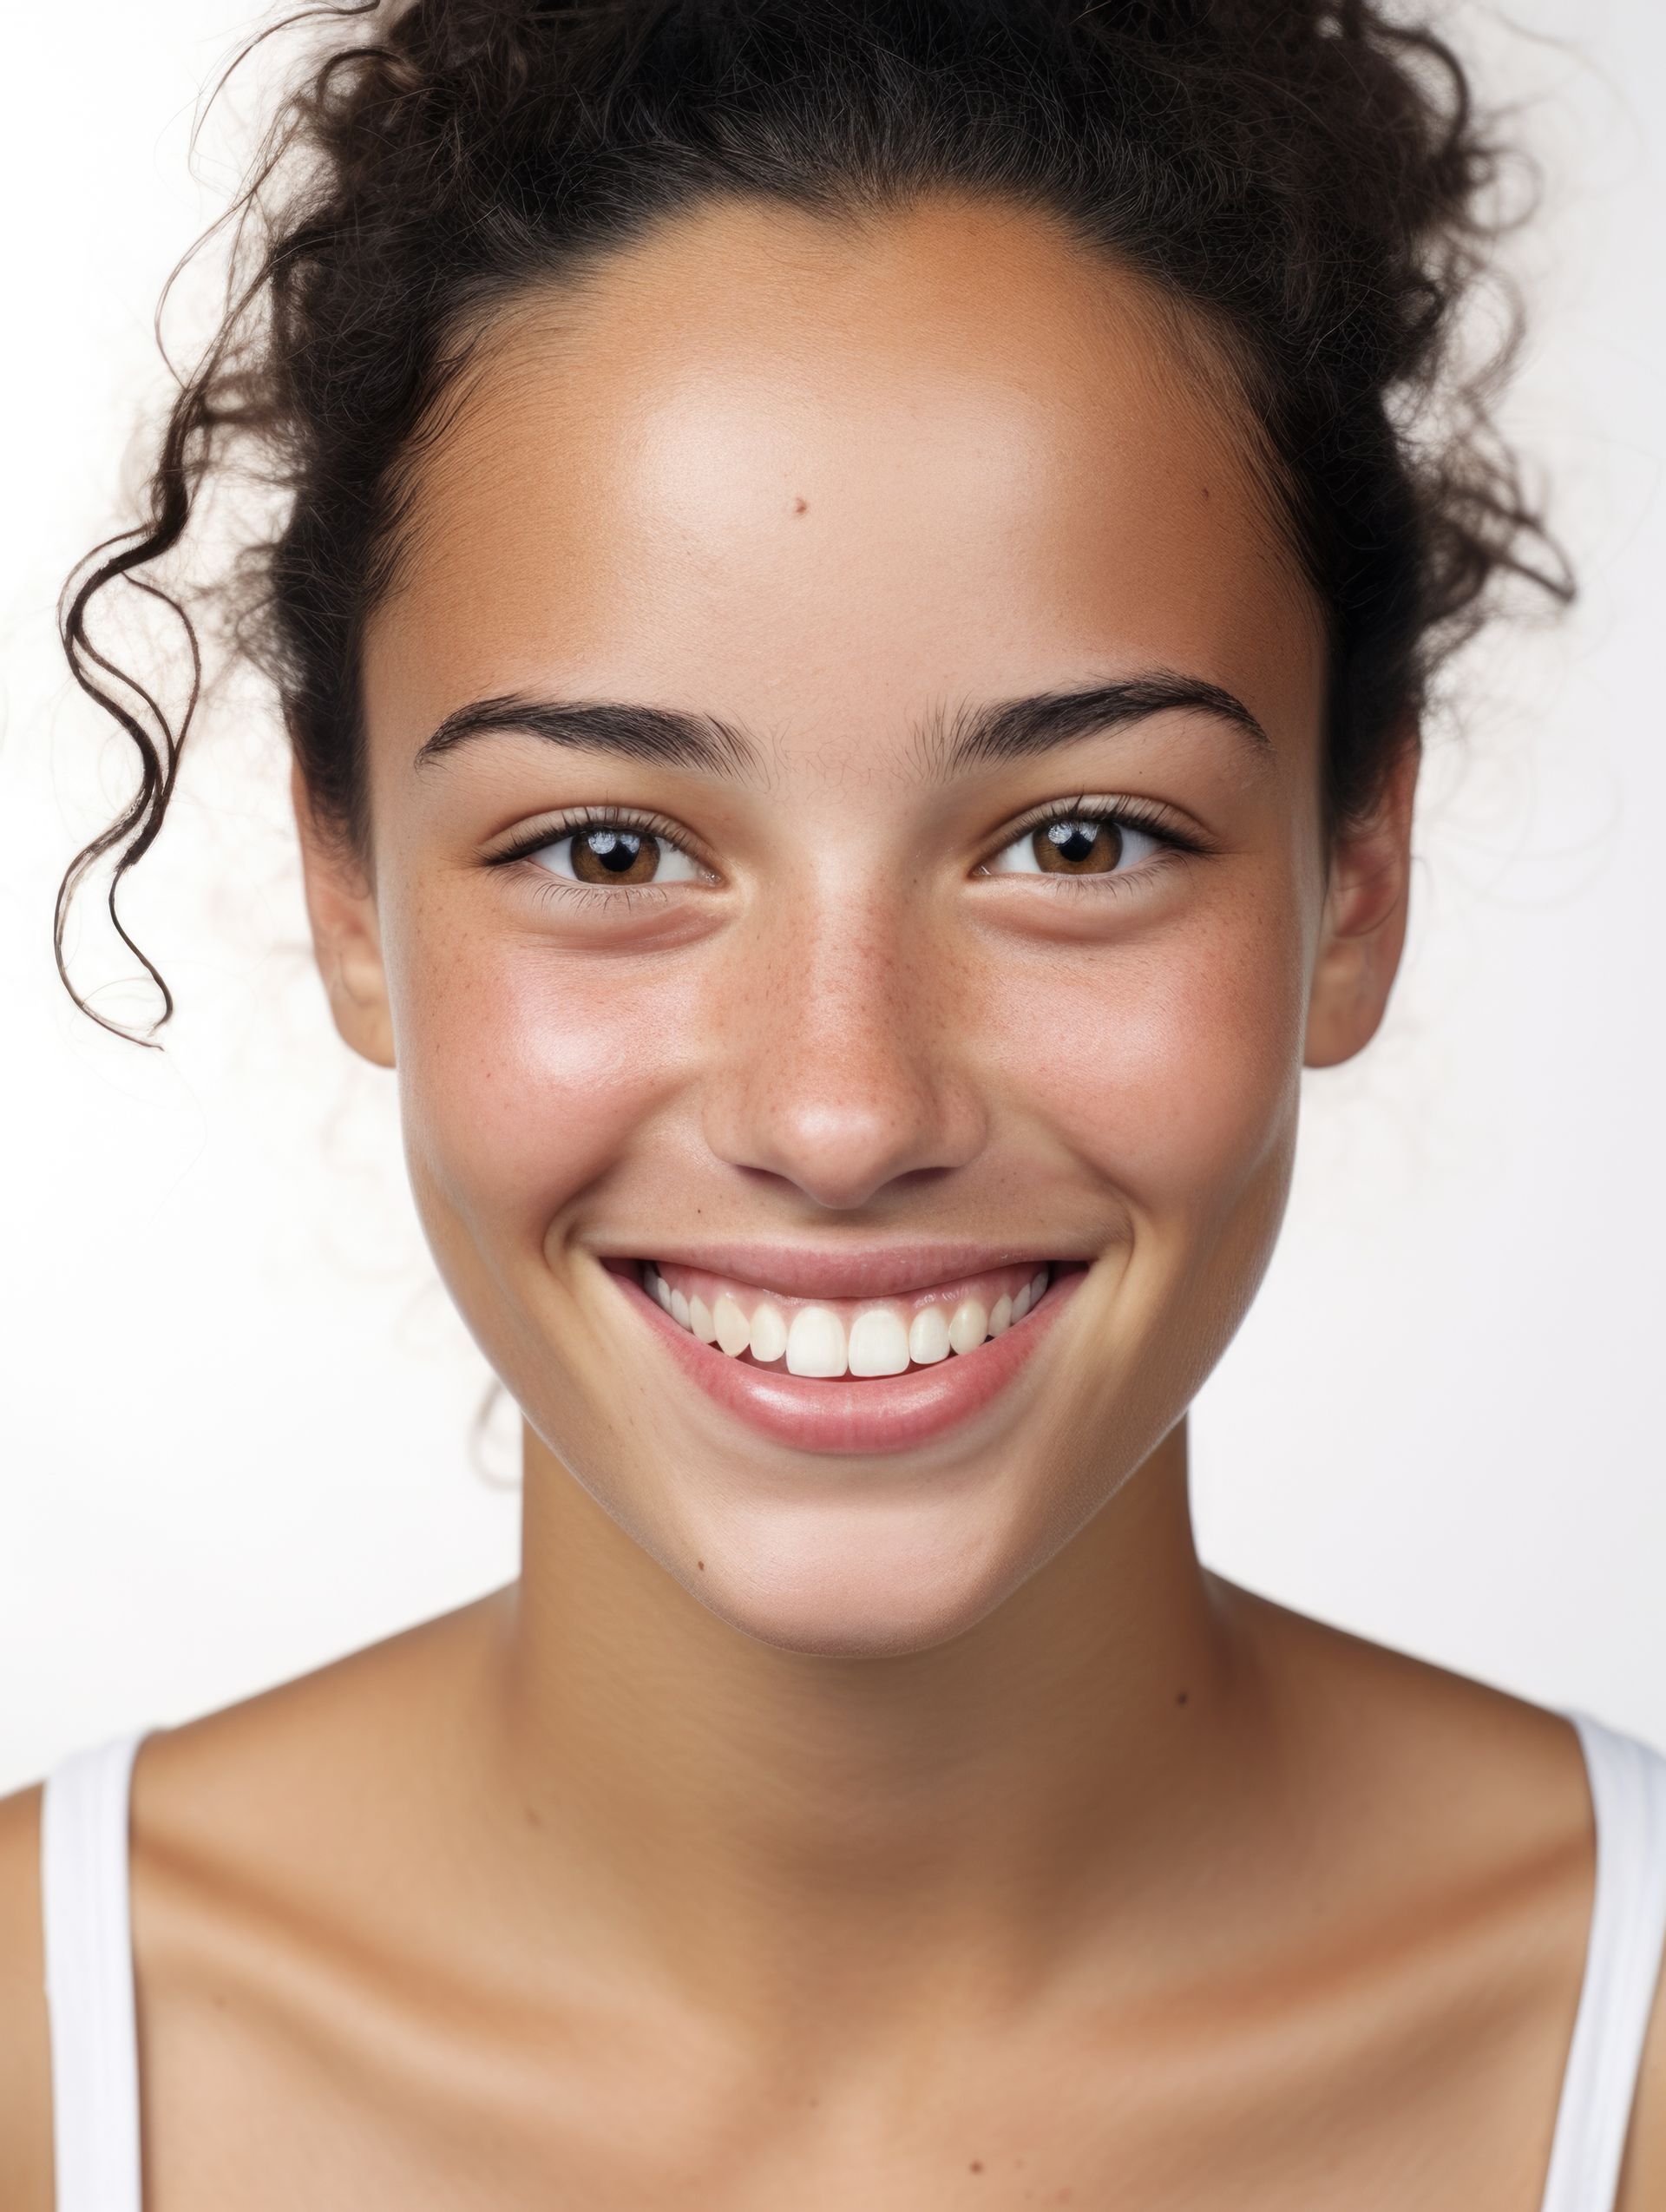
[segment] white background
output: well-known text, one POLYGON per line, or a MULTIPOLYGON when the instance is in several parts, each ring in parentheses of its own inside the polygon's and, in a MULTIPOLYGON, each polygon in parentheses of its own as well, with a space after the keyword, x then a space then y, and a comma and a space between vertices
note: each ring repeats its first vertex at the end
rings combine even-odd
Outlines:
MULTIPOLYGON (((127 918, 180 994, 165 1053, 118 1044, 71 1012, 49 956, 53 886, 66 857, 128 789, 125 747, 65 683, 49 614, 62 572, 115 519, 128 438, 162 393, 149 318, 168 266, 222 202, 239 141, 235 102, 192 178, 186 148, 195 100, 253 19, 244 0, 87 0, 12 16, 0 72, 0 417, 5 447, 0 598, 0 1789, 31 1777, 65 1749, 124 1726, 185 1718, 480 1592, 514 1572, 511 1427, 470 1437, 489 1377, 434 1281, 405 1194, 390 1085, 336 1043, 306 960, 277 728, 259 697, 230 696, 203 731, 171 826, 132 884, 127 918)), ((1666 776, 1658 660, 1666 581, 1665 135, 1650 126, 1666 88, 1666 10, 1656 0, 1510 0, 1507 30, 1490 7, 1437 10, 1496 90, 1518 96, 1550 196, 1514 257, 1530 291, 1535 331, 1507 419, 1551 478, 1585 596, 1561 628, 1501 632, 1465 668, 1460 735, 1436 732, 1420 823, 1413 942, 1387 1028, 1361 1061, 1310 1080, 1303 1157, 1286 1233, 1264 1292, 1195 1415, 1200 1539, 1210 1564, 1288 1602, 1552 1704, 1577 1704, 1666 1744, 1666 1465, 1660 1441, 1666 1126, 1662 850, 1666 776)), ((140 1010, 90 904, 79 943, 110 1012, 140 1010)))

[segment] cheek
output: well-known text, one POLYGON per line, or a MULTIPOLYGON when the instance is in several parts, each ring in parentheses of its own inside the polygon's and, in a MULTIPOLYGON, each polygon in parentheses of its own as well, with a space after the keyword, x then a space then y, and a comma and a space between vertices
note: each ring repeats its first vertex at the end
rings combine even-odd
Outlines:
POLYGON ((1020 1086, 1033 1110, 1096 1175, 1120 1191, 1137 1218, 1151 1228, 1227 1212, 1272 1152, 1288 1142, 1297 1100, 1306 994, 1304 947, 1289 898, 1257 904, 1240 898, 1215 922, 1200 916, 1140 943, 1093 949, 1064 948, 1001 991, 1001 1028, 1009 1080, 1020 1086))
POLYGON ((637 963, 563 955, 544 942, 494 933, 456 932, 442 943, 432 910, 398 934, 398 954, 389 961, 406 1149, 415 1178, 481 1237, 536 1244, 560 1209, 605 1175, 676 1080, 679 1040, 687 1030, 676 1005, 685 988, 672 962, 658 974, 637 963))

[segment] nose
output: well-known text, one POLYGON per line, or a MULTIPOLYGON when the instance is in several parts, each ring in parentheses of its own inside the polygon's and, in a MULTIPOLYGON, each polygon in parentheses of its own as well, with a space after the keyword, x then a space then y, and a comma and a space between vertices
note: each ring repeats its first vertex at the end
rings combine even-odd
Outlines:
POLYGON ((725 972, 722 1005, 710 1009, 714 1053, 705 1088, 705 1131, 712 1151, 729 1164, 781 1178, 823 1208, 859 1210, 903 1177, 962 1168, 980 1153, 987 1136, 986 1108, 970 1070, 967 980, 954 960, 934 950, 899 913, 873 911, 854 922, 849 909, 812 912, 800 906, 790 918, 779 913, 755 927, 725 972))

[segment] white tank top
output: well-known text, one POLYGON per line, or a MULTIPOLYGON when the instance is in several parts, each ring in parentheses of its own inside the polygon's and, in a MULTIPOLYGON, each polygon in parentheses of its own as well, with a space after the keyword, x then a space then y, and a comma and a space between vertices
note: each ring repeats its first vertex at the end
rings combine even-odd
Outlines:
MULTIPOLYGON (((72 1756, 50 1774, 44 1789, 42 1839, 46 1987, 50 2019, 57 2212, 143 2212, 136 2030, 128 1910, 128 1808, 131 1766, 141 1736, 129 1736, 72 1756)), ((1583 1983, 1561 2092, 1542 2212, 1613 2212, 1637 2076, 1666 1935, 1666 1757, 1579 1712, 1570 1712, 1585 1754, 1597 1838, 1594 1904, 1583 1983)))

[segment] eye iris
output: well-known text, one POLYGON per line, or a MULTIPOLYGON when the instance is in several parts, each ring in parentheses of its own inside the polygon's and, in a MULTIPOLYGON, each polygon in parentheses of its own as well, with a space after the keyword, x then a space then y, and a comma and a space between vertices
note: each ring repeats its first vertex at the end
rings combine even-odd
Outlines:
POLYGON ((574 835, 572 843, 572 862, 574 876, 580 881, 594 883, 649 881, 655 876, 659 858, 659 841, 652 836, 624 829, 594 828, 574 835))
POLYGON ((1114 824, 1102 819, 1079 818, 1054 820, 1036 829, 1032 842, 1038 865, 1043 871, 1082 874, 1112 871, 1121 856, 1122 839, 1114 824))

